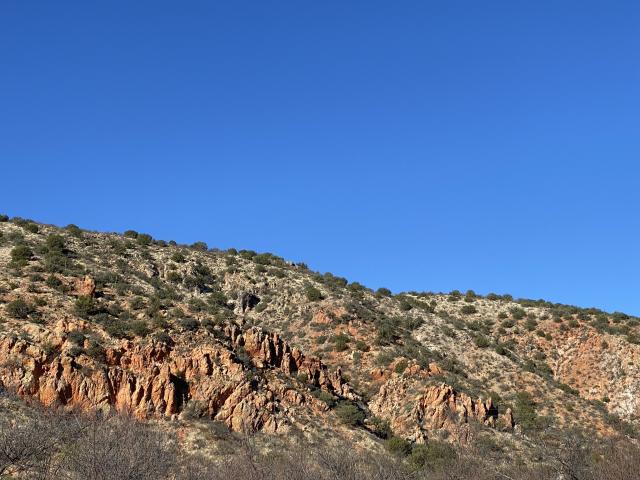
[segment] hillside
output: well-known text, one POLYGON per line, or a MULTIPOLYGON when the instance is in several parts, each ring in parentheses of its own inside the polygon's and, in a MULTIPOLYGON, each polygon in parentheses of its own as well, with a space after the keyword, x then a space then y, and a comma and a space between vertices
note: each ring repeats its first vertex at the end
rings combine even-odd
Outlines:
MULTIPOLYGON (((227 435, 257 433, 267 449, 270 442, 344 442, 368 452, 388 452, 422 466, 451 452, 477 451, 496 462, 517 458, 526 465, 550 444, 561 445, 570 433, 580 430, 603 442, 616 439, 634 440, 640 407, 640 320, 631 316, 494 294, 409 292, 394 295, 386 289, 375 291, 330 274, 320 274, 269 253, 210 249, 201 242, 186 247, 128 230, 123 235, 85 231, 73 225, 62 228, 4 216, 0 225, 0 386, 24 400, 64 409, 127 413, 171 434, 188 451, 208 455, 224 451, 227 435)), ((16 399, 6 399, 17 410, 16 399)))

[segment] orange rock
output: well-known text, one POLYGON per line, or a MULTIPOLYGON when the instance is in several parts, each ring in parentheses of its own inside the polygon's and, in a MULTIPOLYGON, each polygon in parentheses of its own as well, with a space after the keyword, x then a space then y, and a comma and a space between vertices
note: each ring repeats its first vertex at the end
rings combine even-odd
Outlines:
POLYGON ((75 288, 77 295, 82 296, 94 297, 96 289, 96 284, 94 279, 88 275, 81 279, 77 279, 75 283, 75 288))

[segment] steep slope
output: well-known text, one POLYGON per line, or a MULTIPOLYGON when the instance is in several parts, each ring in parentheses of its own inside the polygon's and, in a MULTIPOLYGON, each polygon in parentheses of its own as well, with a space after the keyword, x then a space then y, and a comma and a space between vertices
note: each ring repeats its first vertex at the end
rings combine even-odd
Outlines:
POLYGON ((441 438, 461 445, 481 441, 515 450, 525 448, 534 436, 552 436, 572 427, 591 428, 606 436, 621 432, 632 436, 639 411, 638 320, 629 316, 494 295, 481 298, 472 292, 443 294, 409 292, 395 296, 383 289, 375 292, 330 274, 321 275, 267 253, 208 250, 202 243, 182 247, 130 231, 122 235, 82 231, 73 225, 63 229, 18 219, 0 223, 0 383, 8 389, 50 405, 131 412, 139 417, 181 422, 201 418, 221 422, 233 431, 261 431, 278 434, 353 438, 374 448, 379 439, 394 435, 419 443, 441 438))

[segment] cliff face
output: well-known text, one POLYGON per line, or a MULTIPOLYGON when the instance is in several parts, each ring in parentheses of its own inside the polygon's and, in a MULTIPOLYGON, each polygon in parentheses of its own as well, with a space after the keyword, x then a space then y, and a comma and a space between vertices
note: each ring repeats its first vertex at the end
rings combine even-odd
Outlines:
POLYGON ((322 413, 328 408, 309 393, 307 386, 320 389, 339 398, 358 400, 357 396, 342 378, 340 370, 331 371, 319 360, 307 359, 297 348, 292 348, 276 334, 269 334, 254 328, 243 331, 236 325, 226 327, 227 343, 210 338, 185 339, 185 344, 171 346, 156 340, 141 344, 127 340, 105 350, 104 364, 84 354, 75 357, 69 354, 69 333, 82 332, 89 326, 84 322, 59 322, 52 332, 35 328, 30 341, 11 335, 0 338, 0 383, 24 397, 34 397, 47 406, 59 405, 89 409, 112 409, 133 414, 140 418, 155 417, 176 418, 190 404, 194 414, 222 421, 233 431, 262 430, 273 433, 287 431, 287 409, 303 406, 322 413), (277 376, 269 374, 276 370, 289 377, 305 373, 305 382, 296 389, 277 376), (238 355, 239 347, 248 355, 249 366, 241 361, 238 355))
POLYGON ((9 389, 47 405, 128 412, 140 418, 188 421, 193 418, 217 420, 232 429, 288 434, 296 431, 365 436, 373 441, 388 434, 386 423, 394 434, 419 443, 439 436, 465 445, 478 429, 514 441, 523 433, 588 425, 602 434, 612 433, 611 413, 633 423, 640 412, 640 374, 638 370, 640 322, 630 317, 537 302, 515 302, 509 298, 453 294, 375 292, 329 274, 321 275, 272 255, 245 251, 211 251, 151 241, 147 238, 65 230, 49 226, 27 227, 19 222, 0 224, 0 384, 9 389))

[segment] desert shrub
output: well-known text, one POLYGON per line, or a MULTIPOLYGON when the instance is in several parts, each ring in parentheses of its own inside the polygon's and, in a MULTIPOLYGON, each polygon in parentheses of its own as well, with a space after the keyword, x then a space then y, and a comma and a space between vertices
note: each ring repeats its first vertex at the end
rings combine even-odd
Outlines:
POLYGON ((413 307, 410 302, 409 302, 406 300, 401 300, 399 304, 399 307, 401 311, 408 311, 412 309, 413 307))
POLYGON ((384 351, 382 351, 376 356, 375 363, 378 366, 382 366, 386 367, 387 366, 392 362, 394 358, 392 354, 388 352, 384 351))
POLYGON ((70 332, 69 332, 67 336, 67 340, 73 344, 78 345, 83 345, 86 337, 81 331, 75 330, 70 332))
POLYGON ((65 228, 71 235, 75 237, 80 238, 82 237, 82 231, 77 225, 73 224, 68 224, 65 228))
POLYGON ((144 299, 143 298, 139 296, 134 296, 136 297, 131 298, 129 302, 129 305, 131 309, 136 310, 140 310, 144 308, 146 304, 144 299))
POLYGON ((443 468, 451 464, 455 461, 457 456, 455 450, 449 443, 431 440, 424 444, 418 444, 414 445, 409 456, 408 455, 407 461, 412 469, 417 470, 427 467, 434 470, 443 468))
POLYGON ((34 234, 39 232, 39 228, 38 225, 32 222, 28 221, 23 221, 18 224, 23 228, 23 229, 29 232, 34 234))
POLYGON ((398 322, 392 319, 385 317, 376 321, 377 336, 376 341, 379 345, 386 345, 391 343, 395 341, 398 337, 398 322))
POLYGON ((477 313, 477 308, 473 305, 463 305, 460 310, 461 314, 466 315, 474 314, 477 313))
POLYGON ((480 348, 486 348, 490 345, 490 341, 486 336, 482 335, 478 335, 474 337, 474 344, 480 348))
POLYGON ((341 352, 347 350, 349 341, 349 336, 343 333, 340 333, 333 338, 334 346, 334 350, 338 352, 341 352))
POLYGON ((389 422, 381 418, 373 415, 370 419, 370 424, 373 428, 376 435, 380 438, 387 439, 392 436, 392 431, 389 422))
POLYGON ((398 362, 395 366, 394 370, 397 374, 401 374, 405 371, 408 366, 408 364, 407 360, 403 359, 402 360, 398 362))
POLYGON ((150 333, 150 330, 146 322, 142 321, 135 321, 131 323, 130 327, 130 331, 135 335, 140 337, 144 337, 150 333))
POLYGON ((192 318, 188 317, 180 320, 179 323, 182 328, 187 331, 194 331, 198 328, 199 324, 197 320, 196 320, 192 318))
POLYGON ((26 245, 22 244, 23 245, 18 245, 11 250, 10 254, 12 262, 16 265, 22 266, 26 265, 28 261, 32 258, 33 254, 32 250, 26 245))
POLYGON ((137 235, 136 240, 137 243, 142 246, 147 246, 151 244, 153 239, 151 235, 142 233, 141 233, 137 235))
POLYGON ((8 215, 2 214, 0 216, 0 223, 8 222, 9 218, 8 215))
POLYGON ((50 234, 46 240, 46 245, 48 252, 52 252, 63 253, 65 249, 65 239, 61 235, 55 234, 50 234))
POLYGON ((355 345, 356 349, 363 352, 368 352, 370 349, 369 345, 365 342, 362 340, 358 340, 355 345))
POLYGON ((407 440, 400 437, 394 436, 387 439, 384 443, 385 449, 390 453, 395 456, 400 457, 404 457, 410 454, 412 450, 412 444, 407 440))
POLYGON ((85 350, 85 354, 90 357, 94 359, 96 362, 103 363, 106 361, 106 353, 104 347, 100 343, 93 341, 89 345, 85 350))
POLYGON ((355 405, 351 403, 347 402, 343 402, 336 407, 335 411, 340 421, 346 425, 352 426, 356 426, 362 423, 364 419, 364 413, 355 405))
POLYGON ((182 276, 178 273, 174 271, 169 271, 166 276, 166 279, 168 282, 176 284, 181 282, 182 280, 182 276))
POLYGON ((58 290, 62 288, 63 284, 63 283, 59 278, 54 275, 49 275, 46 280, 45 282, 47 286, 53 289, 58 290))
POLYGON ((5 308, 7 315, 13 318, 18 319, 24 319, 28 317, 34 310, 32 305, 20 298, 18 298, 8 303, 5 308))
POLYGON ((307 299, 312 302, 322 300, 323 298, 322 293, 316 288, 311 285, 307 285, 304 291, 307 299))
POLYGON ((158 332, 157 331, 154 335, 155 340, 162 343, 169 345, 173 345, 173 340, 171 336, 167 333, 162 331, 158 332))
POLYGON ((515 403, 515 414, 518 420, 518 423, 525 429, 535 429, 537 425, 537 420, 538 416, 536 410, 536 404, 531 394, 525 391, 521 391, 516 394, 515 403))
POLYGON ((336 405, 336 401, 333 395, 323 390, 314 390, 313 395, 321 401, 325 403, 329 408, 334 408, 336 405))
POLYGON ((93 299, 89 296, 79 296, 76 300, 74 307, 76 313, 79 317, 86 318, 95 312, 95 305, 93 299))
POLYGON ((512 316, 515 320, 519 320, 525 317, 526 313, 525 310, 519 307, 513 307, 510 311, 510 312, 512 316))
POLYGON ((185 256, 182 252, 178 251, 177 251, 173 253, 171 257, 171 260, 177 263, 183 263, 186 261, 186 257, 185 256))
POLYGON ((192 249, 205 252, 208 250, 208 244, 202 241, 195 241, 191 246, 192 249))
POLYGON ((129 238, 136 239, 138 235, 138 232, 134 230, 126 230, 123 235, 125 236, 123 237, 129 238))
POLYGON ((382 296, 387 297, 392 295, 392 291, 387 288, 383 287, 376 289, 376 293, 378 296, 382 296))
POLYGON ((497 354, 505 356, 508 355, 508 351, 507 350, 503 345, 496 345, 494 350, 497 354))

